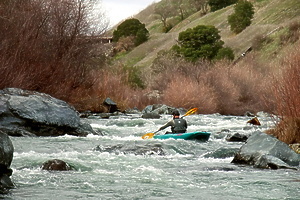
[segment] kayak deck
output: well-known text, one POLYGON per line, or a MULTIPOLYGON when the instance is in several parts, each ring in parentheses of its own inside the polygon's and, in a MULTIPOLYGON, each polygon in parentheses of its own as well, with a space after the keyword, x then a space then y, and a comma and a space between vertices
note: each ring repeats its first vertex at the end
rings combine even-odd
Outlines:
POLYGON ((157 139, 177 139, 192 140, 196 140, 207 141, 209 138, 211 134, 210 132, 200 131, 196 131, 198 132, 181 133, 171 134, 160 135, 156 135, 152 138, 157 139))

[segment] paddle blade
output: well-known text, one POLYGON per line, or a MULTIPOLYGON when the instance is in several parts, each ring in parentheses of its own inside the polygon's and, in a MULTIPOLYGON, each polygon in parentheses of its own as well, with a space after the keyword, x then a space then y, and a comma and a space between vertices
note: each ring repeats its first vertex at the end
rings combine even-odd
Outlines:
POLYGON ((154 138, 152 137, 156 134, 154 133, 148 133, 144 135, 143 134, 142 139, 149 139, 154 138))
POLYGON ((199 108, 193 108, 188 111, 187 112, 187 113, 182 116, 182 117, 190 115, 195 113, 198 109, 199 108))

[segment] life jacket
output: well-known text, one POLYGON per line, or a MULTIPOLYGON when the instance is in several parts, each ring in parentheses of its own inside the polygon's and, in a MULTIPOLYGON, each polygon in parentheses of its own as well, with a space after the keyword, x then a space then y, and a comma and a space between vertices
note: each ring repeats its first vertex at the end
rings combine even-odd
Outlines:
POLYGON ((185 119, 177 118, 179 119, 175 118, 177 119, 173 119, 174 123, 174 125, 175 126, 171 127, 172 132, 175 133, 185 133, 187 128, 187 124, 185 119))

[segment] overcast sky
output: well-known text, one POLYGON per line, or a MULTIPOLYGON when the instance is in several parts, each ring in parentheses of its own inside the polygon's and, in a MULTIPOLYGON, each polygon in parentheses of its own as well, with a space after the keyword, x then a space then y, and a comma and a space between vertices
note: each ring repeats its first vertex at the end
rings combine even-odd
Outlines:
POLYGON ((160 1, 161 0, 102 0, 102 8, 103 8, 105 12, 107 17, 108 17, 110 22, 110 26, 112 26, 125 19, 134 15, 138 13, 152 3, 160 1))

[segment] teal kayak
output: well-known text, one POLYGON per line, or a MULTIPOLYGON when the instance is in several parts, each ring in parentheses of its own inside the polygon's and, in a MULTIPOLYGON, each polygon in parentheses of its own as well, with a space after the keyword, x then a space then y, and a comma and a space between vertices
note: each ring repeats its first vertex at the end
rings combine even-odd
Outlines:
POLYGON ((198 131, 197 132, 181 133, 172 134, 156 135, 152 138, 157 139, 177 139, 192 140, 196 140, 207 141, 209 138, 211 134, 210 132, 198 131))

